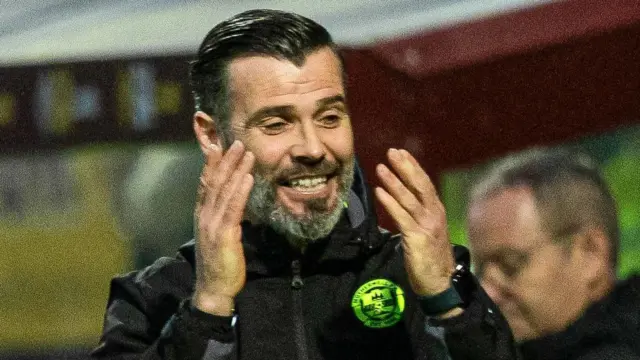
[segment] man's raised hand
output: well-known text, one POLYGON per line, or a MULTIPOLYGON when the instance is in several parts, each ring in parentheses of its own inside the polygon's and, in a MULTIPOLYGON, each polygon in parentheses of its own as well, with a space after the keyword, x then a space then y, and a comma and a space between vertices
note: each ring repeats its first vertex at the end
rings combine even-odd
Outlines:
POLYGON ((376 171, 385 189, 378 186, 375 190, 376 196, 394 220, 403 237, 402 242, 405 260, 405 265, 409 280, 415 293, 420 296, 432 296, 447 290, 451 285, 451 276, 454 270, 454 262, 452 248, 449 242, 446 219, 445 210, 430 179, 412 155, 405 150, 390 149, 387 154, 388 159, 393 171, 383 164, 378 164, 376 171))
POLYGON ((253 154, 245 150, 244 145, 236 140, 224 154, 219 146, 212 144, 205 152, 205 164, 201 175, 195 212, 196 256, 196 284, 191 303, 202 311, 221 316, 232 315, 235 297, 244 286, 246 278, 246 265, 241 240, 242 234, 241 223, 248 198, 253 185, 253 177, 251 173, 255 159, 253 154))

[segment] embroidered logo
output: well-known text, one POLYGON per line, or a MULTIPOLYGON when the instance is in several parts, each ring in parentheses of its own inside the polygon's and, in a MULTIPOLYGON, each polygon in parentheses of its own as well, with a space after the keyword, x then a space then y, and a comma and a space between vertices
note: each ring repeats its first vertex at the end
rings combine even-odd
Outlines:
POLYGON ((357 318, 366 326, 372 328, 382 328, 389 327, 397 323, 402 317, 405 305, 404 293, 402 289, 394 283, 385 279, 376 279, 368 282, 359 287, 353 296, 351 305, 357 318))

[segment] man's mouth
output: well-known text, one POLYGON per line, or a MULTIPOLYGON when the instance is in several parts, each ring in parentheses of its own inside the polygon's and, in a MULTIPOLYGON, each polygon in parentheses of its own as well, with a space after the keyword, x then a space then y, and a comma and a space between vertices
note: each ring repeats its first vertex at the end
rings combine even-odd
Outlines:
POLYGON ((313 193, 318 191, 322 189, 327 185, 328 177, 326 176, 310 176, 306 177, 301 177, 293 179, 286 181, 284 185, 292 188, 297 191, 304 193, 313 193))
POLYGON ((340 170, 337 166, 324 169, 314 169, 317 171, 300 171, 284 174, 276 180, 276 201, 287 208, 289 212, 295 215, 304 215, 309 213, 310 209, 317 211, 324 212, 335 207, 336 200, 340 186, 339 182, 340 170))

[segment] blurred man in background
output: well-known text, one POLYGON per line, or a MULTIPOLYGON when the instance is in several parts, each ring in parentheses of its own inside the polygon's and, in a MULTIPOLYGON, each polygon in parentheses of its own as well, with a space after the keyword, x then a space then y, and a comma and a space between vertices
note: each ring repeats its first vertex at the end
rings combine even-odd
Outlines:
POLYGON ((469 239, 476 273, 486 291, 505 315, 526 359, 640 359, 639 333, 640 319, 640 280, 637 276, 616 285, 616 270, 619 239, 616 204, 598 168, 591 159, 583 155, 545 149, 537 149, 502 160, 476 183, 471 192, 468 211, 469 239))

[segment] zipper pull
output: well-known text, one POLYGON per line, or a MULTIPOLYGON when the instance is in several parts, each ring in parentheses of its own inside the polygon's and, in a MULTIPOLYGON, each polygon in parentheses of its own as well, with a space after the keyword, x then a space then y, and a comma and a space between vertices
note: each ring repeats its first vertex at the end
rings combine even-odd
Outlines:
POLYGON ((300 260, 295 260, 291 262, 292 274, 292 280, 291 284, 292 288, 296 289, 300 289, 303 285, 304 283, 301 276, 301 265, 300 260))

